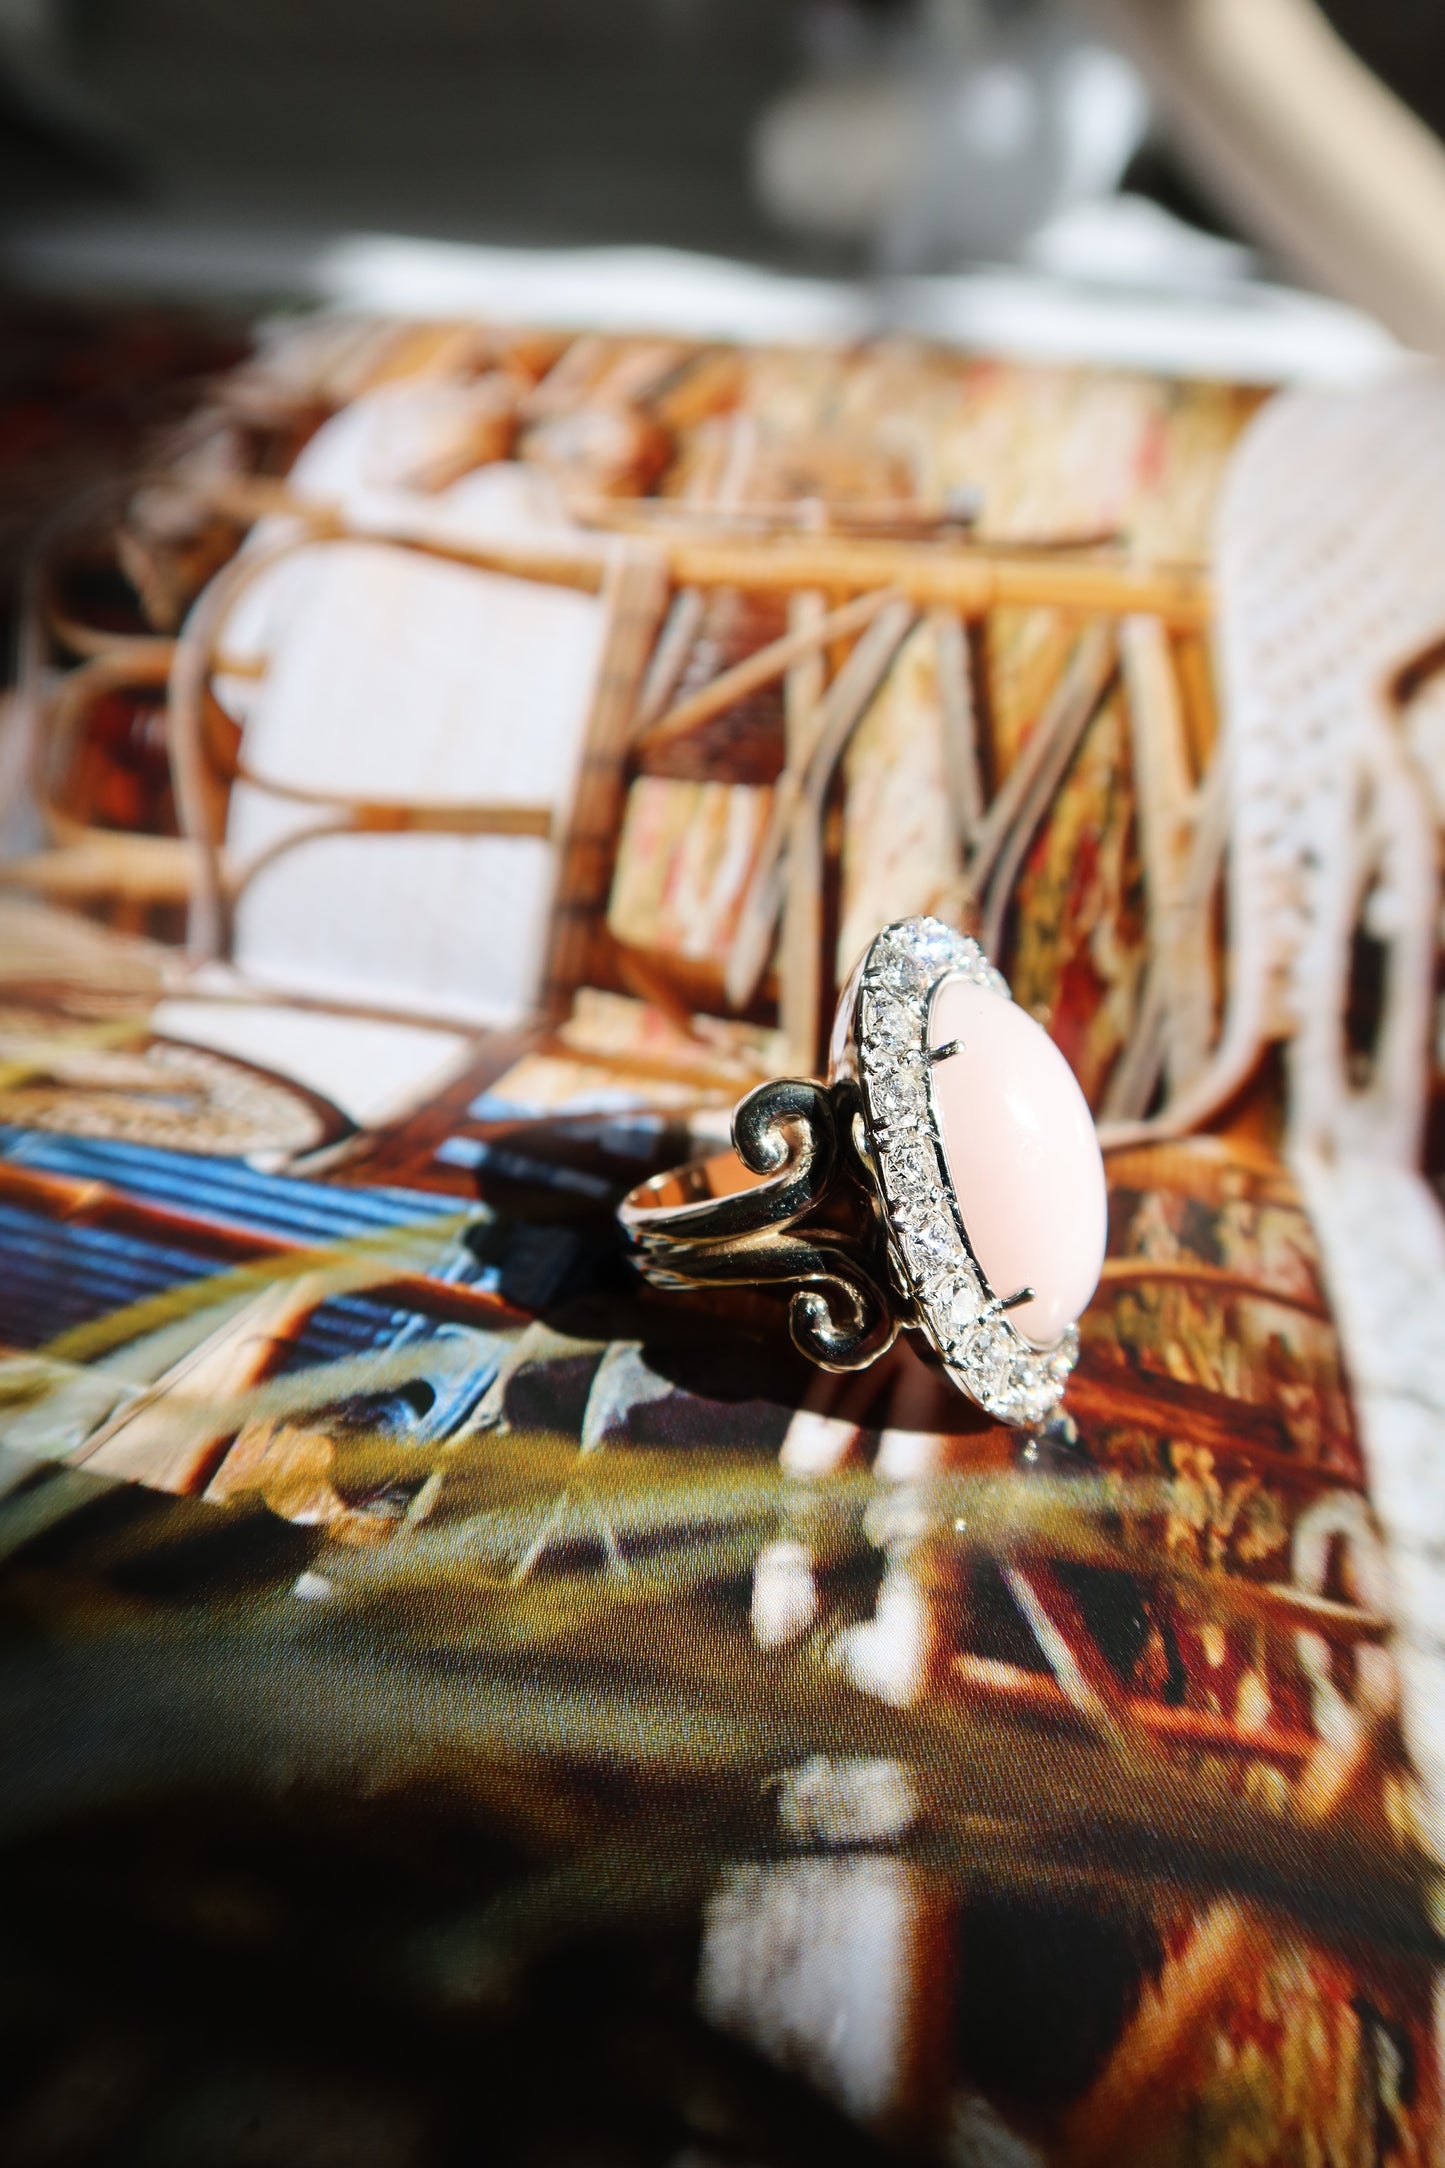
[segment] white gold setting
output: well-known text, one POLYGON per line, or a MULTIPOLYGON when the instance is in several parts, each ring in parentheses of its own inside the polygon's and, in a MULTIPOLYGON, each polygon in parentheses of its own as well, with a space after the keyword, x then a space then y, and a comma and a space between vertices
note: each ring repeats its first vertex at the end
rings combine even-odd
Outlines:
POLYGON ((1056 1408, 1078 1355, 1078 1329, 1070 1325, 1056 1346, 1038 1350, 1012 1326, 999 1293, 989 1286, 970 1244, 961 1206, 948 1175, 928 1042, 930 1003, 943 979, 961 976, 1010 1000, 1008 984, 971 939, 926 916, 895 923, 877 935, 848 994, 868 1149, 881 1186, 892 1269, 921 1326, 955 1383, 985 1411, 1008 1424, 1036 1426, 1056 1408))

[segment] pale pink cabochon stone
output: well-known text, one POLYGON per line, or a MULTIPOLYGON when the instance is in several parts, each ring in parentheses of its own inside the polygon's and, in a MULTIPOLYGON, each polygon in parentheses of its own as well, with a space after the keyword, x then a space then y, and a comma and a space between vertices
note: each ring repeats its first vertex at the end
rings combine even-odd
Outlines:
POLYGON ((931 1075, 947 1167, 971 1245, 993 1293, 1002 1299, 1027 1285, 1035 1297, 1009 1313, 1010 1323, 1037 1347, 1051 1347, 1083 1311, 1098 1282, 1106 1245, 1107 1200, 1102 1158, 1088 1104, 1065 1057, 1031 1015, 1003 996, 960 977, 949 977, 935 989, 928 1022, 931 1048, 962 1040, 964 1050, 936 1064, 931 1075))

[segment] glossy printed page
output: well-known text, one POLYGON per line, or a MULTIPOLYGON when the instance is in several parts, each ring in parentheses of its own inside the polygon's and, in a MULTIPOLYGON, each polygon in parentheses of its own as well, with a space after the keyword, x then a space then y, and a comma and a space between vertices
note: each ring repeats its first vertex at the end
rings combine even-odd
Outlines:
MULTIPOLYGON (((897 343, 779 352, 478 327, 309 324, 203 390, 194 430, 225 445, 229 491, 146 498, 46 560, 43 699, 12 725, 40 731, 34 831, 9 854, 0 918, 0 1820, 10 1919, 0 1965, 14 2048, 0 2075, 0 2157, 18 2162, 755 2163, 913 2158, 1003 2168, 1219 2168, 1269 2161, 1423 2168, 1442 2151, 1434 1802, 1406 1748, 1393 1571, 1371 1508, 1369 1454, 1319 1239, 1284 1154, 1289 1082, 1272 1049, 1198 1132, 1167 1139, 1139 1126, 1208 1071, 1232 992, 1205 567, 1212 502, 1257 390, 1020 365, 897 343), (909 1331, 867 1370, 831 1376, 800 1359, 775 1292, 653 1290, 629 1267, 614 1209, 638 1182, 726 1144, 731 1107, 760 1080, 815 1071, 860 928, 925 910, 983 941, 1110 1131, 1106 1255, 1060 1410, 1031 1428, 982 1415, 909 1331), (470 675, 450 638, 368 674, 338 549, 328 617, 262 657, 196 609, 274 521, 305 522, 316 477, 416 579, 424 530, 452 591, 529 594, 470 675), (264 780, 298 788, 288 906, 251 951, 243 806, 264 780), (522 928, 492 874, 522 842, 541 866, 522 928), (521 686, 501 723, 479 688, 521 686)), ((1355 1005, 1379 998, 1362 945, 1355 1005)))

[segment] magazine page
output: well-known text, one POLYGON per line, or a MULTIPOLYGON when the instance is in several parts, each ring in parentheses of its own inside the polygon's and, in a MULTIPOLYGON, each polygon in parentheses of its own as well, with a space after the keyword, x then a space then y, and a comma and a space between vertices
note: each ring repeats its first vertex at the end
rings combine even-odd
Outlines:
MULTIPOLYGON (((1440 2157, 1438 1784, 1409 1695, 1410 1626, 1334 1238, 1305 1190, 1280 971, 1262 961, 1224 775, 1223 510, 1272 388, 963 354, 900 338, 788 349, 502 324, 309 317, 189 381, 184 415, 128 455, 137 479, 52 532, 28 576, 0 918, 0 1491, 7 1989, 15 2056, 51 2074, 0 2129, 7 2158, 204 2159, 245 2129, 274 2157, 401 2163, 472 2157, 722 2163, 923 2158, 966 2164, 1427 2163, 1440 2157), (1005 1383, 968 1398, 910 1316, 868 1367, 817 1368, 789 1335, 789 1289, 759 1274, 659 1287, 637 1272, 616 1208, 685 1162, 730 1169, 733 1108, 770 1080, 826 1078, 839 1001, 882 927, 922 919, 976 942, 1073 1069, 1106 1146, 1107 1252, 1062 1395, 1005 1383)), ((1382 943, 1357 938, 1348 1027, 1358 1067, 1387 1002, 1382 943)))

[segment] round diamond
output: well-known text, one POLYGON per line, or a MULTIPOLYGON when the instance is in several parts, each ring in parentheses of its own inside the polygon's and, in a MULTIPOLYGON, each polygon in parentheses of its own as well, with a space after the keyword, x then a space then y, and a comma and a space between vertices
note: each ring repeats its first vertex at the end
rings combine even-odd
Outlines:
POLYGON ((945 968, 965 968, 974 944, 937 919, 927 918, 916 922, 918 929, 913 938, 915 950, 927 966, 932 977, 945 968))
POLYGON ((1015 1354, 1008 1366, 1006 1389, 1011 1396, 1022 1398, 1029 1393, 1035 1381, 1035 1366, 1025 1354, 1015 1354))
POLYGON ((870 992, 865 1005, 865 1033, 871 1046, 890 1053, 915 1049, 921 1040, 921 1018, 917 1010, 900 1001, 870 992))
POLYGON ((1043 1422, 1052 1411, 1060 1397, 1058 1391, 1049 1381, 1036 1379, 1031 1385, 1024 1399, 1022 1410, 1022 1420, 1030 1426, 1035 1426, 1043 1422))
POLYGON ((929 1210, 904 1227, 905 1243, 914 1273, 919 1278, 926 1277, 952 1263, 958 1251, 958 1238, 955 1230, 941 1211, 929 1210))
POLYGON ((927 964, 908 947, 881 941, 875 951, 870 967, 870 975, 883 989, 896 996, 904 998, 915 997, 925 991, 933 975, 927 964))
POLYGON ((1002 1381, 1002 1372, 1009 1353, 1008 1337, 1004 1329, 993 1323, 984 1323, 972 1334, 961 1356, 961 1365, 971 1384, 990 1392, 1002 1381))
POLYGON ((922 1081, 917 1072, 904 1068, 888 1070, 870 1080, 869 1093, 875 1120, 890 1126, 915 1119, 923 1112, 925 1102, 922 1081))
POLYGON ((938 1185, 936 1157, 922 1140, 902 1140, 888 1151, 885 1161, 885 1177, 890 1194, 902 1201, 930 1198, 938 1185))
POLYGON ((1060 1390, 1049 1376, 1046 1368, 1035 1362, 1030 1365, 1028 1378, 1017 1395, 1018 1421, 1035 1427, 1044 1421, 1058 1402, 1060 1390))
POLYGON ((971 1274, 958 1273, 935 1295, 933 1308, 938 1332, 945 1345, 950 1346, 963 1340, 976 1323, 980 1304, 980 1291, 971 1274))
POLYGON ((1055 1400, 1062 1394, 1077 1359, 1079 1346, 1077 1330, 1072 1327, 1067 1330, 1058 1346, 1048 1352, 1043 1358, 1044 1369, 1055 1400))

